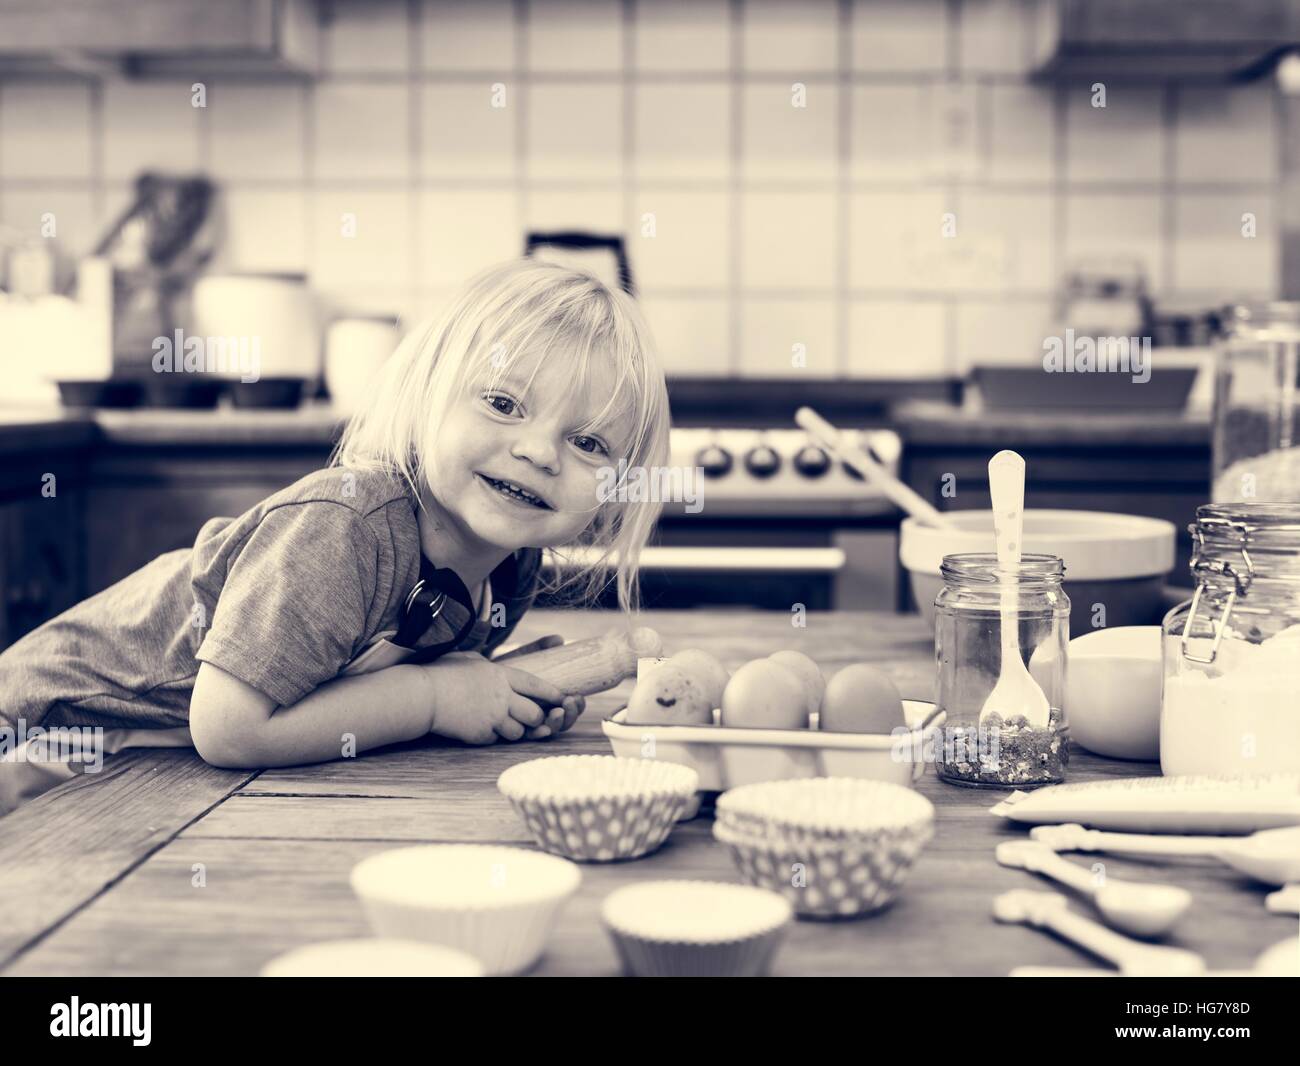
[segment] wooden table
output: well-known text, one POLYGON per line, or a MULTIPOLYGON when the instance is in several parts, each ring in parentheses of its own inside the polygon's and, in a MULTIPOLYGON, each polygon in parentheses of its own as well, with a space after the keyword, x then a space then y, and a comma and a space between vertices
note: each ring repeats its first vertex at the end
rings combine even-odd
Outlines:
MULTIPOLYGON (((553 741, 472 749, 431 741, 325 765, 254 773, 214 770, 188 751, 140 750, 109 757, 101 774, 72 781, 0 820, 0 973, 7 975, 252 975, 269 957, 311 941, 369 933, 347 880, 354 863, 378 850, 418 842, 478 841, 531 846, 530 837, 494 786, 500 771, 521 760, 563 753, 609 753, 598 722, 626 699, 629 684, 594 700, 574 731, 553 741)), ((893 906, 874 916, 849 922, 799 921, 789 933, 774 970, 781 975, 901 974, 1002 975, 1018 964, 1091 966, 1089 958, 1038 932, 993 922, 991 900, 1004 889, 1048 887, 1032 874, 998 867, 992 856, 996 842, 1025 835, 986 812, 1000 794, 944 785, 928 770, 919 788, 938 808, 936 833, 893 906)), ((892 673, 906 697, 930 698, 933 672, 932 639, 916 617, 862 613, 811 613, 802 629, 781 613, 647 612, 645 621, 663 633, 669 650, 698 646, 718 654, 729 667, 782 647, 800 647, 830 670, 858 659, 882 664, 892 673)), ((602 900, 620 884, 657 877, 739 880, 726 850, 713 841, 707 816, 679 825, 663 849, 637 862, 583 866, 583 884, 554 931, 537 974, 613 975, 619 967, 597 917, 602 900)), ((1161 867, 1107 857, 1107 870, 1114 876, 1167 880, 1192 889, 1196 904, 1172 942, 1202 953, 1215 968, 1247 965, 1262 949, 1297 932, 1297 919, 1264 911, 1265 888, 1203 861, 1161 867)), ((596 613, 539 611, 526 617, 519 640, 558 630, 571 639, 601 631, 609 616, 596 613)), ((1158 773, 1158 766, 1102 760, 1076 750, 1069 775, 1073 781, 1158 773)))

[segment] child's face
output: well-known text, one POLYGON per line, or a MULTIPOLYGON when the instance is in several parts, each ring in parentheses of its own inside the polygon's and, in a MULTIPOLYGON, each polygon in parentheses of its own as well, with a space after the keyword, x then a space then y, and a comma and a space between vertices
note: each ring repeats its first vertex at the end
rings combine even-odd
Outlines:
POLYGON ((557 344, 548 357, 524 356, 515 362, 496 386, 472 386, 468 395, 450 410, 440 431, 433 461, 427 464, 429 486, 437 502, 479 540, 498 548, 544 547, 569 543, 590 524, 599 505, 600 468, 615 466, 627 453, 630 418, 585 433, 580 428, 596 414, 614 386, 613 370, 593 359, 589 389, 575 389, 571 365, 557 344), (505 481, 541 501, 533 502, 505 489, 505 481), (525 395, 534 366, 538 368, 525 395))

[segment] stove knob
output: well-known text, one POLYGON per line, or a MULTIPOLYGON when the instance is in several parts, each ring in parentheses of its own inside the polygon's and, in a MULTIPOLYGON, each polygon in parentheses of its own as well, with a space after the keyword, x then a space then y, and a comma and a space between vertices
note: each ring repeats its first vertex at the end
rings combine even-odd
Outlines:
POLYGON ((696 466, 702 468, 705 477, 714 479, 723 477, 731 471, 733 464, 733 459, 730 452, 715 443, 702 449, 696 454, 695 461, 696 466))
POLYGON ((749 451, 745 457, 745 465, 748 471, 755 477, 764 479, 772 477, 779 471, 781 464, 781 459, 778 453, 768 445, 758 445, 749 451))
POLYGON ((800 474, 808 478, 817 478, 823 476, 830 469, 830 458, 827 452, 818 446, 809 444, 800 449, 796 454, 793 460, 794 467, 800 474))

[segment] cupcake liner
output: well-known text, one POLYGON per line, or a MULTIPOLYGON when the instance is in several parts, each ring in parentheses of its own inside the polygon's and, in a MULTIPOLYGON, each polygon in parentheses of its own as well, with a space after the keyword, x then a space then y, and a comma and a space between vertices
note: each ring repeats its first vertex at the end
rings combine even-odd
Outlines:
POLYGON ((759 888, 719 882, 659 881, 626 886, 608 896, 602 908, 602 920, 627 975, 646 977, 765 976, 792 918, 792 908, 778 896, 759 888))
POLYGON ((575 860, 602 862, 636 858, 658 849, 696 797, 698 774, 677 764, 610 756, 584 755, 537 759, 511 767, 500 776, 497 784, 544 851, 575 860))
POLYGON ((477 959, 463 951, 406 938, 373 937, 332 940, 306 944, 280 954, 263 965, 259 976, 268 977, 482 977, 485 969, 477 959))
POLYGON ((906 872, 933 832, 934 805, 910 789, 884 782, 851 779, 819 778, 756 784, 733 789, 718 798, 714 828, 715 838, 727 845, 746 880, 769 887, 787 897, 801 915, 852 916, 878 910, 892 899, 906 872))
POLYGON ((479 960, 488 975, 515 974, 530 968, 540 956, 558 914, 580 885, 581 875, 573 864, 528 850, 485 845, 424 845, 382 852, 364 860, 353 869, 351 882, 375 935, 411 939, 458 949, 479 960), (488 881, 499 873, 502 880, 498 885, 488 881))

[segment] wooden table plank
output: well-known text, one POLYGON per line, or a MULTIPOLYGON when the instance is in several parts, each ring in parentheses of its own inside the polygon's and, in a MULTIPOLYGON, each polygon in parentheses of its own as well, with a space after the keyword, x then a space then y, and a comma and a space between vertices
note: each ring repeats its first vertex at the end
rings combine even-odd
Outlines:
POLYGON ((190 751, 170 749, 138 749, 105 757, 102 772, 77 777, 40 796, 0 820, 0 969, 26 946, 60 923, 163 845, 177 833, 254 776, 248 772, 232 772, 211 767, 190 751))

